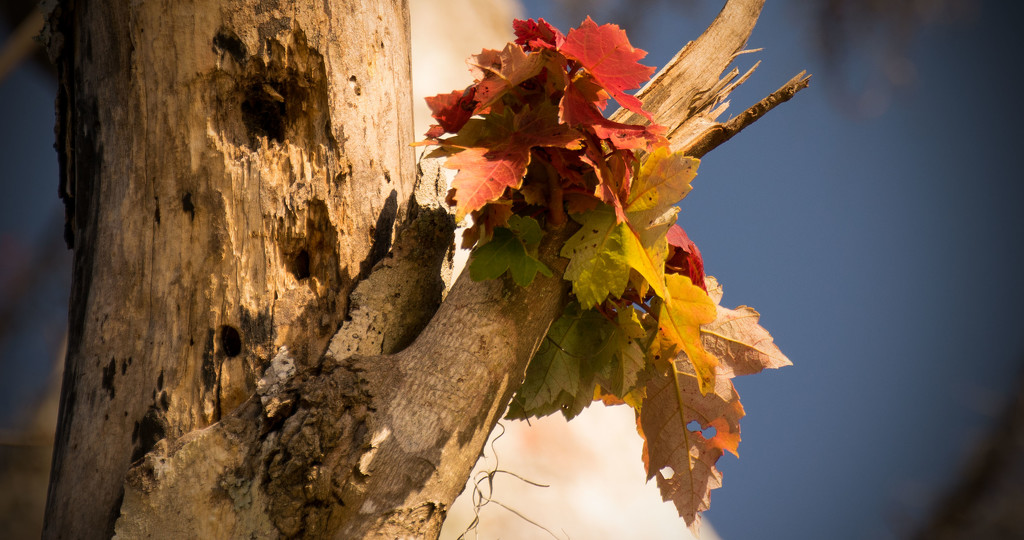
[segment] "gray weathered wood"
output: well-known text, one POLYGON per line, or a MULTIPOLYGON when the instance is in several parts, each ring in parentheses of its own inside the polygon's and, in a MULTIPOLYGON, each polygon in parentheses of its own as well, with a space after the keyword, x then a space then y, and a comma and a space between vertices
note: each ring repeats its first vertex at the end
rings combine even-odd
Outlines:
POLYGON ((394 226, 412 190, 414 178, 407 9, 404 1, 345 2, 164 0, 148 2, 93 0, 59 2, 49 21, 50 46, 60 69, 58 144, 62 167, 62 190, 69 212, 68 236, 75 250, 69 342, 46 523, 46 538, 108 538, 119 512, 124 473, 161 438, 173 439, 217 421, 252 395, 263 369, 280 346, 286 345, 303 365, 318 360, 346 315, 349 291, 389 249, 394 226))

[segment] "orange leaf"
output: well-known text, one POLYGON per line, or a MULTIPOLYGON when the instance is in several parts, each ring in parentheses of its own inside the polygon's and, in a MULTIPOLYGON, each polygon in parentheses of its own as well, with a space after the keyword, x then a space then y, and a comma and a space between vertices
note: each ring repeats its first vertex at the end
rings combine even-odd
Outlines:
POLYGON ((448 159, 444 166, 451 169, 460 169, 452 183, 455 190, 454 199, 457 205, 456 219, 460 220, 469 212, 480 209, 487 203, 500 197, 506 188, 518 188, 525 173, 530 160, 529 148, 522 148, 511 150, 489 150, 485 148, 469 148, 458 153, 448 159))

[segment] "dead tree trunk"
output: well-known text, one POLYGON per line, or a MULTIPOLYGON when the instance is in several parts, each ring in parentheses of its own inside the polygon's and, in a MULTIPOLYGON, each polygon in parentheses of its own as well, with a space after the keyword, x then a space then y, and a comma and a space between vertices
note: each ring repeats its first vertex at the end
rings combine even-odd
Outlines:
MULTIPOLYGON (((461 277, 441 304, 440 270, 454 224, 437 199, 444 186, 434 163, 413 164, 406 4, 396 0, 319 3, 255 0, 129 2, 125 0, 64 1, 49 17, 49 44, 60 71, 57 132, 70 241, 75 250, 70 339, 44 537, 62 537, 337 537, 434 537, 550 324, 568 296, 557 253, 570 228, 550 232, 541 247, 542 258, 556 273, 522 290, 501 279, 478 283, 461 277)), ((738 73, 721 74, 746 42, 764 0, 731 0, 708 31, 679 55, 642 94, 677 147, 711 149, 721 141, 717 117, 738 73)), ((732 134, 790 95, 783 93, 728 131, 732 134)))
POLYGON ((172 440, 217 421, 254 393, 256 382, 277 350, 286 345, 301 366, 316 362, 347 313, 350 291, 389 250, 394 226, 411 193, 414 179, 408 25, 405 1, 387 0, 363 2, 165 1, 88 0, 63 2, 50 17, 50 42, 60 70, 58 137, 62 176, 61 192, 68 209, 67 237, 75 252, 69 343, 46 523, 46 537, 109 537, 119 513, 125 472, 163 437, 172 440))

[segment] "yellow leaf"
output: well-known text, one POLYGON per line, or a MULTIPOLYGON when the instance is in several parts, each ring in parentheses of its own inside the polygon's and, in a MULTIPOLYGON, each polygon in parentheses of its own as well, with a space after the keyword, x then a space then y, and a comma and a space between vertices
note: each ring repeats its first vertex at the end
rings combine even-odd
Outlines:
POLYGON ((680 152, 673 153, 663 146, 653 152, 644 163, 638 176, 631 186, 629 195, 624 208, 626 212, 636 214, 630 218, 640 227, 645 229, 650 226, 650 222, 665 212, 665 210, 679 202, 691 189, 690 183, 696 175, 699 159, 685 156, 680 152))
POLYGON ((659 315, 659 327, 669 341, 674 344, 686 354, 692 364, 698 380, 701 392, 706 393, 713 389, 717 359, 705 350, 701 342, 700 325, 714 322, 716 314, 715 305, 705 291, 693 284, 688 277, 674 274, 665 275, 666 290, 668 294, 664 296, 659 315))
POLYGON ((632 227, 628 227, 625 222, 619 225, 628 228, 628 233, 623 235, 623 249, 626 260, 630 267, 636 270, 647 282, 659 297, 665 297, 666 293, 664 283, 665 254, 660 252, 656 249, 649 250, 644 247, 639 237, 632 227))

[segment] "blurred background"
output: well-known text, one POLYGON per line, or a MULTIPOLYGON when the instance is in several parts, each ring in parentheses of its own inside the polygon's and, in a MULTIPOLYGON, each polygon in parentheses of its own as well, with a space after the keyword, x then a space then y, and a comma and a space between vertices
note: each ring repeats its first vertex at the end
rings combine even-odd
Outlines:
MULTIPOLYGON (((706 157, 679 219, 703 253, 707 270, 724 284, 723 306, 754 306, 794 367, 735 380, 746 409, 739 458, 723 456, 724 487, 713 492, 705 538, 742 539, 1024 538, 1024 296, 1022 274, 1024 176, 1018 168, 1024 108, 1015 101, 1021 96, 1018 28, 1024 9, 1018 2, 951 0, 769 0, 747 47, 763 50, 736 58, 741 71, 761 60, 752 78, 732 94, 728 118, 756 102, 803 69, 812 73, 811 86, 706 157)), ((0 214, 0 538, 38 538, 49 463, 70 278, 70 253, 64 248, 53 134, 55 75, 32 44, 34 1, 2 0, 0 9, 0 214)), ((480 511, 480 538, 686 538, 686 529, 652 484, 646 486, 630 411, 597 405, 568 425, 558 417, 526 425, 505 422, 506 434, 489 447, 478 471, 505 470, 550 487, 535 487, 504 473, 495 474, 494 502, 480 511)), ((587 16, 624 26, 633 45, 650 52, 644 63, 660 67, 710 23, 724 2, 707 0, 535 0, 490 2, 413 0, 415 92, 420 97, 463 87, 471 81, 461 60, 484 47, 499 48, 510 38, 512 17, 543 17, 566 32, 587 16)), ((468 489, 453 511, 443 535, 456 538, 475 518, 468 489)), ((425 109, 418 98, 418 132, 423 133, 425 109)))

